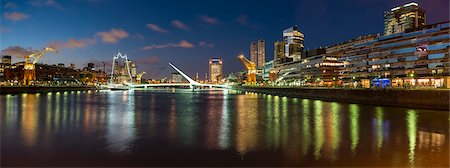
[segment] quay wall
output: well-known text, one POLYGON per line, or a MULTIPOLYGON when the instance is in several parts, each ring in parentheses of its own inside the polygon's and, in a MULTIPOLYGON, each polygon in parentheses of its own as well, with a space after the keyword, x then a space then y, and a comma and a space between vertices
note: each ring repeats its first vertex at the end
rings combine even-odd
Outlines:
POLYGON ((70 86, 57 86, 53 87, 47 86, 36 86, 16 87, 11 87, 9 86, 3 87, 4 86, 0 87, 0 94, 10 94, 29 93, 44 93, 49 92, 68 91, 82 91, 93 90, 97 89, 95 87, 91 87, 77 86, 76 87, 70 86))
POLYGON ((385 106, 390 106, 408 108, 430 109, 437 110, 444 110, 449 111, 450 107, 450 90, 439 89, 437 90, 415 90, 393 89, 354 89, 320 88, 295 88, 291 87, 287 88, 265 87, 237 86, 232 89, 243 91, 291 97, 314 99, 318 99, 326 101, 333 101, 349 103, 366 104, 385 106))

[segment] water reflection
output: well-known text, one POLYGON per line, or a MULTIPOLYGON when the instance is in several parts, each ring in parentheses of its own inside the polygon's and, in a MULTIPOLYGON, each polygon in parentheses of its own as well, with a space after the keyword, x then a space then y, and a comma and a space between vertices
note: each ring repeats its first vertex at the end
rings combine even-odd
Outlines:
POLYGON ((23 100, 22 105, 21 115, 22 130, 22 134, 26 146, 34 146, 36 142, 36 139, 38 135, 38 121, 39 113, 34 112, 34 109, 38 109, 39 101, 39 99, 33 94, 22 94, 21 100, 22 99, 23 100))
POLYGON ((135 138, 135 128, 134 124, 135 120, 134 115, 135 110, 134 97, 133 92, 111 92, 108 96, 108 104, 110 104, 109 108, 107 111, 107 118, 108 122, 107 129, 107 133, 106 137, 108 142, 108 149, 116 153, 126 153, 131 152, 132 143, 135 138))
POLYGON ((228 104, 228 94, 224 94, 223 99, 222 105, 221 122, 220 130, 219 135, 219 148, 223 150, 228 149, 230 145, 230 134, 231 134, 230 130, 231 125, 230 120, 230 110, 228 104))
POLYGON ((414 166, 415 160, 415 149, 416 145, 417 127, 417 120, 418 116, 416 112, 414 110, 410 110, 406 112, 408 113, 407 114, 406 118, 407 122, 407 126, 409 145, 409 164, 410 166, 414 166))
POLYGON ((358 147, 359 139, 359 109, 358 105, 355 104, 351 104, 350 107, 350 127, 350 131, 351 149, 352 153, 354 154, 357 147, 358 147))
POLYGON ((71 163, 77 163, 72 157, 60 156, 68 151, 75 156, 85 156, 96 160, 110 157, 109 162, 146 163, 155 162, 161 165, 173 162, 183 163, 187 160, 197 163, 207 161, 213 163, 248 163, 252 166, 261 166, 253 163, 258 163, 271 165, 306 166, 318 164, 325 166, 340 166, 350 164, 354 166, 436 166, 445 167, 449 165, 448 156, 449 142, 448 113, 439 111, 382 107, 304 99, 300 99, 251 93, 245 94, 215 90, 190 92, 190 90, 169 89, 123 92, 67 92, 40 94, 0 95, 2 147, 2 152, 9 151, 1 157, 9 160, 19 158, 17 163, 51 163, 50 161, 64 159, 71 163), (31 151, 37 151, 44 154, 38 155, 31 151))
POLYGON ((242 95, 237 97, 237 106, 236 139, 236 150, 242 157, 248 152, 252 150, 256 147, 257 135, 257 107, 255 106, 257 99, 257 95, 253 93, 242 95))

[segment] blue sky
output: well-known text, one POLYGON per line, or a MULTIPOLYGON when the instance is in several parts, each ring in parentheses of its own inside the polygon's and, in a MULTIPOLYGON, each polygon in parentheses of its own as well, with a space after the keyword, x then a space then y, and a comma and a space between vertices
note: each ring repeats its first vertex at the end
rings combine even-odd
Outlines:
MULTIPOLYGON (((134 0, 1 0, 1 50, 14 56, 16 61, 20 61, 21 49, 40 49, 49 45, 60 49, 59 55, 51 54, 45 56, 42 61, 46 63, 56 64, 61 62, 66 64, 75 63, 80 69, 93 59, 98 64, 102 61, 110 63, 113 55, 119 50, 128 55, 131 60, 137 62, 138 71, 147 71, 146 78, 156 78, 164 76, 172 72, 168 65, 169 60, 193 77, 197 71, 202 78, 208 70, 208 59, 212 57, 221 57, 224 61, 224 74, 240 70, 243 66, 234 58, 239 54, 249 55, 249 45, 252 40, 266 39, 266 61, 273 59, 273 42, 281 39, 282 30, 296 24, 305 35, 305 47, 312 48, 333 44, 371 33, 383 33, 383 12, 393 7, 410 2, 403 0, 316 0, 312 1, 290 0, 264 1, 250 0, 246 1, 228 0, 191 0, 187 1, 177 0, 152 1, 134 0)), ((418 3, 427 11, 427 24, 449 20, 449 0, 419 0, 418 3)))

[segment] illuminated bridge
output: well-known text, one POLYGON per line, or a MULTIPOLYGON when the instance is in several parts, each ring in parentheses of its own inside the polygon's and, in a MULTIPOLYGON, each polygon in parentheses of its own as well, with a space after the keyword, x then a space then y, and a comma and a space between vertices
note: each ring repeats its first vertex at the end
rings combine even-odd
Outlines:
POLYGON ((169 65, 184 77, 189 83, 169 83, 151 84, 133 84, 130 86, 134 88, 138 88, 157 87, 167 87, 184 86, 188 86, 192 89, 198 88, 200 87, 219 88, 228 88, 228 85, 209 84, 203 84, 196 81, 192 79, 176 67, 171 63, 169 63, 169 65))

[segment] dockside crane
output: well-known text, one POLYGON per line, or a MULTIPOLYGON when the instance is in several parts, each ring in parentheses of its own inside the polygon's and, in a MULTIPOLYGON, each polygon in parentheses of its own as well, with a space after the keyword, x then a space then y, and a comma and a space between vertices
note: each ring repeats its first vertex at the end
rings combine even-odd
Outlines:
POLYGON ((256 64, 253 62, 252 62, 246 58, 245 57, 245 56, 241 54, 237 57, 243 64, 247 71, 247 83, 252 84, 256 83, 256 64))
POLYGON ((28 85, 30 81, 35 81, 36 79, 35 65, 46 53, 51 52, 56 52, 55 48, 47 47, 34 53, 29 55, 25 56, 24 70, 24 83, 28 85), (31 61, 31 58, 33 58, 33 61, 31 61))
POLYGON ((140 84, 142 79, 142 77, 145 73, 146 75, 146 72, 142 72, 136 75, 136 83, 140 84))

